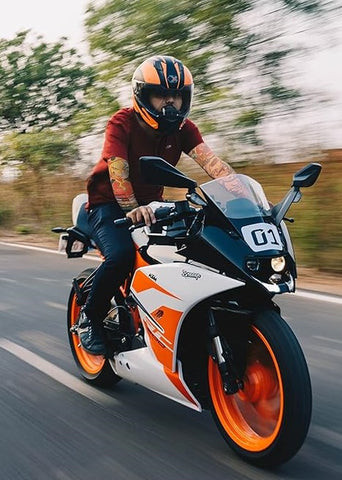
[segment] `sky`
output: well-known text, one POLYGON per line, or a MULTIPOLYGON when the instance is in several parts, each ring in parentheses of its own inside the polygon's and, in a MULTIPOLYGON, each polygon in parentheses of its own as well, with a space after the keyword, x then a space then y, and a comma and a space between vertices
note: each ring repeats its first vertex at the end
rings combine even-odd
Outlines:
MULTIPOLYGON (((318 128, 326 145, 322 146, 333 148, 342 148, 342 27, 342 18, 334 20, 334 34, 326 45, 321 44, 319 34, 315 35, 310 34, 307 38, 308 43, 316 46, 317 53, 301 60, 297 66, 298 70, 298 84, 312 90, 319 89, 328 98, 332 100, 330 105, 324 105, 321 110, 311 117, 311 115, 298 118, 298 126, 293 124, 282 126, 284 137, 296 128, 304 130, 311 128, 314 123, 319 123, 323 126, 318 128)), ((86 46, 80 43, 84 37, 83 18, 88 0, 0 0, 1 11, 0 18, 0 38, 11 38, 19 31, 23 29, 32 29, 35 33, 43 35, 46 40, 54 41, 63 36, 68 37, 70 46, 76 47, 81 53, 86 52, 86 46)), ((268 126, 267 136, 271 137, 279 132, 279 125, 275 124, 268 126)))
POLYGON ((12 38, 17 31, 25 29, 31 29, 35 32, 43 35, 48 41, 54 41, 63 36, 69 37, 75 47, 82 39, 84 33, 82 23, 84 14, 88 0, 0 0, 1 11, 0 18, 0 38, 12 38))

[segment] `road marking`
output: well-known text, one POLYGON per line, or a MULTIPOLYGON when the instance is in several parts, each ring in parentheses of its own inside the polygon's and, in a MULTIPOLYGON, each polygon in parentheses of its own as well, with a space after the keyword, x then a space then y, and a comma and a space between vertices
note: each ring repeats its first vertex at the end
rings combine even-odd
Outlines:
POLYGON ((0 281, 7 283, 17 283, 17 281, 15 280, 4 277, 0 277, 0 281))
POLYGON ((66 311, 66 305, 61 304, 53 302, 45 301, 45 305, 46 305, 53 308, 61 310, 66 311))
POLYGON ((53 278, 37 277, 32 277, 33 280, 36 280, 44 282, 51 282, 49 283, 53 282, 55 283, 60 282, 57 279, 53 278))
POLYGON ((325 427, 320 426, 316 425, 311 425, 309 432, 309 437, 313 438, 316 440, 326 444, 337 449, 342 450, 342 434, 331 430, 325 427))
MULTIPOLYGON (((65 252, 59 252, 58 250, 32 246, 13 243, 5 242, 0 241, 0 245, 8 246, 26 249, 42 252, 49 253, 66 256, 65 252)), ((95 261, 102 262, 102 259, 98 257, 91 255, 83 255, 82 259, 83 258, 95 261)))
MULTIPOLYGON (((35 368, 59 383, 102 406, 118 406, 122 404, 112 397, 103 392, 97 390, 93 387, 89 386, 79 379, 44 359, 38 355, 15 343, 4 338, 0 338, 0 348, 12 354, 21 360, 35 368)), ((317 425, 312 425, 310 428, 309 437, 335 448, 342 449, 342 434, 317 425)), ((260 478, 254 476, 253 472, 249 472, 248 478, 253 479, 260 478)), ((227 463, 234 462, 234 459, 229 459, 227 463)), ((213 456, 217 455, 217 452, 213 452, 213 456)), ((236 470, 236 465, 232 467, 236 470)))
POLYGON ((328 337, 320 336, 313 336, 313 338, 326 341, 335 343, 342 344, 342 341, 341 340, 333 339, 328 337))
POLYGON ((296 291, 295 295, 299 297, 303 297, 309 299, 326 302, 338 304, 342 305, 342 298, 340 297, 327 295, 319 293, 316 293, 304 291, 298 290, 300 291, 296 291))
POLYGON ((305 348, 312 350, 316 352, 330 355, 334 356, 338 358, 342 358, 342 350, 338 350, 333 348, 325 347, 317 345, 309 345, 305 348))
MULTIPOLYGON (((296 295, 294 296, 320 301, 342 305, 342 297, 326 295, 321 293, 316 293, 299 290, 297 290, 294 294, 292 293, 288 295, 296 295)), ((49 253, 61 255, 65 255, 65 252, 58 252, 57 250, 49 249, 41 247, 37 247, 4 242, 0 241, 0 245, 8 246, 27 249, 49 253)), ((90 255, 84 255, 83 258, 94 261, 98 262, 102 262, 102 259, 98 257, 90 255)))
POLYGON ((88 385, 83 381, 51 363, 36 354, 13 342, 4 338, 0 338, 0 347, 48 376, 68 388, 102 406, 117 406, 122 404, 108 394, 99 391, 88 385))
POLYGON ((44 252, 49 253, 54 253, 59 255, 63 254, 64 255, 66 254, 63 252, 59 252, 56 250, 40 247, 31 246, 27 245, 23 245, 14 243, 1 242, 0 240, 0 245, 9 246, 13 247, 26 249, 31 250, 44 252))

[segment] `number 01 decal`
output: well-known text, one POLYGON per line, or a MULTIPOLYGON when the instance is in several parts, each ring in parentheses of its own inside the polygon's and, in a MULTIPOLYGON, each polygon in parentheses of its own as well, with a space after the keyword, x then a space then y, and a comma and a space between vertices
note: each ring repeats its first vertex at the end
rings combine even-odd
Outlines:
POLYGON ((279 250, 283 249, 282 243, 277 229, 275 225, 264 223, 259 223, 255 224, 249 225, 242 227, 241 231, 243 236, 245 240, 252 250, 256 252, 261 251, 273 249, 279 250))

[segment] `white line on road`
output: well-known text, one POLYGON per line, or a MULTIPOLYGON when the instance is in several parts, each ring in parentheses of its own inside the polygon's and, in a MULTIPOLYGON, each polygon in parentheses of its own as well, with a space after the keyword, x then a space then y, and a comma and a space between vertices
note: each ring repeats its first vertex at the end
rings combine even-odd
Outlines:
POLYGON ((17 281, 15 280, 4 277, 0 277, 0 281, 7 283, 17 283, 17 281))
MULTIPOLYGON (((60 255, 63 253, 56 250, 48 249, 49 248, 38 247, 13 243, 3 242, 0 241, 0 245, 9 246, 13 247, 26 249, 31 250, 44 252, 49 253, 54 253, 60 255)), ((65 253, 62 254, 65 255, 65 253)))
POLYGON ((309 345, 306 348, 315 352, 321 353, 333 356, 337 358, 342 358, 342 351, 332 348, 316 345, 311 345, 313 344, 309 345))
MULTIPOLYGON (((0 241, 0 245, 8 246, 26 249, 36 251, 66 256, 65 252, 60 252, 57 250, 46 248, 27 245, 23 245, 14 243, 4 242, 0 241)), ((99 257, 91 255, 83 255, 83 258, 99 262, 102 262, 102 259, 99 257)))
MULTIPOLYGON (((323 294, 297 290, 294 296, 320 301, 342 305, 342 298, 337 296, 323 294)), ((41 247, 37 247, 12 243, 2 242, 0 240, 0 245, 8 246, 27 249, 49 253, 61 255, 61 254, 65 255, 65 252, 59 252, 56 250, 49 249, 41 247)), ((90 255, 84 255, 83 258, 97 262, 102 261, 99 257, 97 257, 90 255)))
POLYGON ((61 304, 53 302, 45 301, 45 305, 46 305, 53 308, 61 310, 66 311, 66 305, 61 304))
POLYGON ((304 291, 298 290, 300 291, 296 291, 295 295, 299 297, 303 297, 309 299, 326 302, 338 304, 342 305, 342 298, 340 297, 327 295, 319 293, 315 293, 304 291))
POLYGON ((316 335, 314 335, 313 338, 320 340, 325 340, 323 341, 331 342, 335 343, 342 344, 342 341, 340 340, 334 339, 327 337, 316 335))
POLYGON ((38 277, 32 277, 33 280, 38 280, 38 281, 54 283, 58 283, 58 280, 54 278, 38 277))
POLYGON ((4 338, 0 338, 0 348, 4 349, 18 358, 70 389, 102 406, 116 406, 120 405, 120 402, 105 393, 99 391, 88 385, 81 380, 77 378, 34 353, 19 345, 11 341, 4 338))

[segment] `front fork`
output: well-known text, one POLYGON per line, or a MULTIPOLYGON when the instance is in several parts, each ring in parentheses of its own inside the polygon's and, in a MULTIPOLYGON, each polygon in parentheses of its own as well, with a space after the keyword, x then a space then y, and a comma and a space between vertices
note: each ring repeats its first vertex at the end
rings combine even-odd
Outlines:
POLYGON ((212 309, 210 308, 208 312, 209 322, 209 336, 212 342, 211 343, 210 355, 217 364, 220 372, 224 392, 228 395, 236 394, 239 389, 243 389, 243 381, 239 377, 234 362, 233 351, 224 339, 221 338, 212 309))

